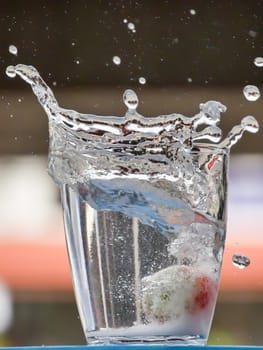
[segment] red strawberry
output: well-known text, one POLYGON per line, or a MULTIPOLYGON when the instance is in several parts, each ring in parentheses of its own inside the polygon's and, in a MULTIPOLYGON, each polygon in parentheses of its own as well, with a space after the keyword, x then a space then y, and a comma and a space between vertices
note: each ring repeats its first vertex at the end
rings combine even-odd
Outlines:
POLYGON ((187 306, 188 311, 192 314, 205 310, 211 303, 215 297, 216 293, 216 285, 214 281, 209 278, 208 276, 202 275, 204 276, 199 276, 195 279, 193 287, 193 294, 191 300, 188 301, 187 306))

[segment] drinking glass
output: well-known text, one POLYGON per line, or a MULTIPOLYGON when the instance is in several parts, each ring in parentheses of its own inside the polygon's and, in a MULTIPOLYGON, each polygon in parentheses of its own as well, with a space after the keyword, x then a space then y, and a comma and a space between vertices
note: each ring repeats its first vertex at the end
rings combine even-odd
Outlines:
POLYGON ((129 89, 124 92, 123 101, 127 108, 126 114, 122 117, 85 114, 60 107, 53 93, 34 67, 21 64, 7 67, 6 72, 9 77, 19 76, 30 85, 49 118, 49 173, 60 188, 63 207, 66 238, 76 300, 85 336, 90 344, 148 343, 177 344, 206 344, 216 303, 225 240, 226 222, 226 209, 229 153, 231 148, 242 136, 245 131, 254 133, 259 130, 258 121, 252 116, 245 116, 239 125, 235 125, 224 139, 218 144, 200 143, 200 139, 218 143, 221 139, 221 130, 218 125, 222 113, 226 111, 226 106, 216 101, 208 101, 199 105, 199 112, 191 117, 175 113, 146 118, 137 112, 139 100, 135 92, 129 89))
MULTIPOLYGON (((200 144, 184 155, 172 154, 169 166, 162 167, 158 162, 140 167, 138 172, 107 174, 107 163, 101 162, 101 172, 94 172, 88 155, 85 166, 75 158, 68 159, 68 167, 72 170, 73 162, 79 175, 83 171, 83 181, 60 184, 64 214, 66 238, 77 304, 84 332, 89 344, 146 343, 206 344, 216 302, 225 239, 227 179, 229 150, 215 146, 200 144)), ((120 152, 114 157, 120 168, 127 166, 127 161, 120 152)), ((139 160, 128 159, 136 165, 139 160)))

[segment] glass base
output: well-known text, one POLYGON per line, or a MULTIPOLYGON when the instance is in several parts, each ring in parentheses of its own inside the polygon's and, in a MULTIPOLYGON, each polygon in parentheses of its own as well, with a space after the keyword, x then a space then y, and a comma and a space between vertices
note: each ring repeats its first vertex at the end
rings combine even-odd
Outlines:
POLYGON ((182 336, 178 337, 174 336, 160 336, 152 337, 154 336, 144 337, 119 337, 115 336, 109 337, 92 337, 88 336, 87 339, 88 345, 129 345, 152 345, 177 346, 181 346, 185 345, 187 346, 192 345, 203 346, 207 344, 207 339, 197 336, 182 336))

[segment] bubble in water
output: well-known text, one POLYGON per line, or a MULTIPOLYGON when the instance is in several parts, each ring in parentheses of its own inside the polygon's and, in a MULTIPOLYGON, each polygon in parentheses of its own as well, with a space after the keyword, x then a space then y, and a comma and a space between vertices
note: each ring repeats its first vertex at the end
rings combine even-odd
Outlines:
POLYGON ((141 76, 138 80, 140 84, 144 85, 145 83, 146 85, 146 78, 142 77, 141 76))
POLYGON ((9 53, 14 54, 12 55, 17 55, 18 54, 18 50, 16 46, 14 45, 10 45, 9 48, 9 53))
POLYGON ((196 10, 194 9, 190 9, 190 11, 189 11, 191 15, 196 15, 196 10))
POLYGON ((263 67, 263 57, 256 57, 254 60, 254 64, 258 67, 263 67))
POLYGON ((115 65, 120 65, 121 62, 121 58, 118 56, 113 56, 112 60, 115 65))
POLYGON ((123 100, 125 104, 129 110, 136 110, 136 109, 138 105, 138 98, 136 94, 133 90, 129 89, 128 89, 124 92, 123 99, 123 100))
POLYGON ((238 254, 234 254, 232 257, 232 262, 234 266, 240 269, 243 269, 249 266, 250 264, 250 259, 247 257, 243 255, 238 254))
POLYGON ((258 132, 259 128, 259 124, 255 117, 251 116, 247 116, 243 118, 241 122, 241 126, 247 131, 251 133, 255 133, 258 132))
POLYGON ((11 78, 14 78, 16 75, 15 67, 13 66, 8 66, 6 69, 6 75, 11 78))
POLYGON ((257 86, 253 85, 246 85, 243 90, 243 93, 245 97, 248 101, 254 101, 258 100, 261 95, 259 90, 257 86))

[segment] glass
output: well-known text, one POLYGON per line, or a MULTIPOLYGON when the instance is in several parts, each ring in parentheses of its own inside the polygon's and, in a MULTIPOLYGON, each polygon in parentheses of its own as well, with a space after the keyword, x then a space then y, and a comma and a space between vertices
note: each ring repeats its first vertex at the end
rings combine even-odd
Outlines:
POLYGON ((218 143, 221 139, 221 130, 217 125, 226 107, 218 101, 208 101, 199 105, 199 112, 190 118, 176 113, 154 117, 144 117, 137 112, 138 98, 134 90, 126 90, 122 98, 128 110, 124 117, 83 114, 60 107, 53 93, 33 66, 20 65, 7 67, 6 72, 9 77, 19 76, 29 84, 49 117, 49 173, 61 189, 66 236, 77 303, 83 327, 88 343, 114 344, 121 343, 161 343, 206 344, 215 307, 225 240, 227 183, 229 150, 242 136, 245 131, 255 133, 260 127, 253 116, 245 116, 239 124, 234 126, 225 138, 217 145, 200 143, 202 139, 218 143))
MULTIPOLYGON (((155 164, 156 173, 149 177, 147 171, 131 176, 122 174, 109 177, 90 174, 86 182, 71 184, 65 184, 61 186, 66 236, 78 309, 88 343, 99 343, 160 342, 194 344, 204 344, 207 340, 216 302, 225 238, 226 200, 228 164, 228 150, 214 146, 201 144, 195 146, 196 150, 187 153, 187 164, 178 169, 178 159, 174 159, 173 166, 164 172, 158 168, 160 164, 155 164), (175 181, 174 173, 180 175, 179 180, 175 181)), ((122 152, 115 157, 122 158, 122 152)))

